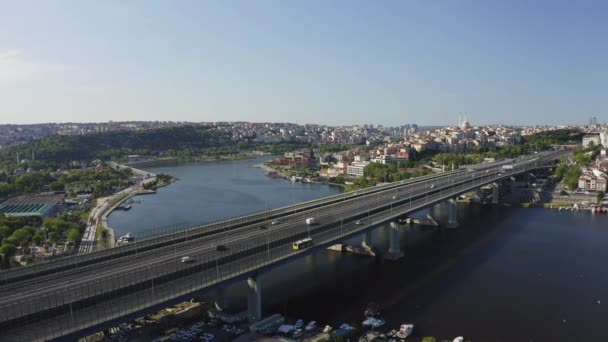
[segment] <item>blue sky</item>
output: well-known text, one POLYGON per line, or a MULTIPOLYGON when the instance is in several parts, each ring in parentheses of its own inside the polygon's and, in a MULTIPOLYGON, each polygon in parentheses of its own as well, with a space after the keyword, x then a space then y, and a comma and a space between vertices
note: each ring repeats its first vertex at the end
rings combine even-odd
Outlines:
POLYGON ((16 123, 119 120, 258 121, 339 124, 454 124, 459 112, 468 112, 471 123, 540 124, 583 123, 593 114, 603 121, 608 110, 608 21, 608 1, 470 1, 466 0, 334 1, 225 1, 0 1, 0 123, 16 123))

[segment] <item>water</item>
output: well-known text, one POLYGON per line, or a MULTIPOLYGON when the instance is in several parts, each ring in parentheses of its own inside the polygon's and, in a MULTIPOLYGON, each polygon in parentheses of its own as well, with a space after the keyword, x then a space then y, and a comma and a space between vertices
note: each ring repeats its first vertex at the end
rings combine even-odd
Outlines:
MULTIPOLYGON (((461 335, 472 341, 608 341, 608 330, 603 326, 608 313, 608 275, 603 266, 608 257, 608 216, 598 216, 585 212, 560 212, 553 210, 471 205, 459 207, 460 228, 451 230, 424 230, 418 227, 403 229, 401 244, 406 257, 395 262, 329 251, 323 251, 276 268, 261 277, 264 314, 279 313, 308 320, 315 320, 335 326, 345 322, 360 324, 366 304, 377 301, 389 327, 398 327, 403 321, 416 324, 414 338, 430 335, 446 340, 461 335)), ((227 186, 226 192, 249 193, 238 186, 242 183, 227 181, 239 175, 265 186, 251 186, 258 189, 283 189, 264 193, 275 201, 290 201, 288 188, 298 194, 316 195, 323 191, 336 192, 331 188, 290 183, 279 180, 260 178, 260 170, 247 168, 253 161, 242 161, 234 163, 172 167, 164 170, 181 178, 179 182, 151 196, 127 213, 118 213, 123 220, 155 222, 161 218, 137 215, 159 215, 145 206, 172 207, 176 204, 153 198, 172 193, 168 198, 178 198, 181 194, 172 188, 182 183, 209 187, 201 170, 211 170, 226 180, 214 180, 213 189, 227 186)), ((228 307, 241 309, 245 302, 245 285, 240 282, 225 289, 228 307)), ((388 235, 385 226, 374 231, 373 242, 381 250, 386 250, 388 235)), ((204 217, 200 212, 182 212, 194 221, 204 217)), ((203 193, 189 192, 190 199, 205 201, 203 193)), ((259 203, 251 202, 252 207, 259 208, 259 203)), ((350 243, 359 243, 361 239, 352 239, 350 243)))
POLYGON ((171 229, 171 225, 196 225, 284 206, 341 193, 341 188, 312 184, 294 183, 290 181, 273 179, 265 176, 263 170, 251 167, 268 159, 268 157, 251 159, 167 166, 145 169, 154 173, 167 173, 178 178, 177 182, 159 189, 156 194, 137 196, 133 198, 135 202, 130 211, 114 211, 109 217, 109 225, 114 228, 117 236, 130 232, 137 235, 161 229, 171 229))

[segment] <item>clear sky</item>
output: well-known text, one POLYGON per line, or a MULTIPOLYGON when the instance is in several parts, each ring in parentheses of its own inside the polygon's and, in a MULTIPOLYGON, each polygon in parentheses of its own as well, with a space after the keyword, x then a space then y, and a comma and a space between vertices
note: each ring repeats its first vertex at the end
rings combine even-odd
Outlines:
POLYGON ((256 121, 339 124, 370 123, 392 125, 411 123, 438 125, 457 123, 458 112, 468 112, 471 123, 541 124, 585 123, 592 114, 604 122, 608 108, 608 1, 426 0, 371 1, 339 0, 145 1, 28 1, 0 0, 0 123, 16 123, 125 120, 256 121))

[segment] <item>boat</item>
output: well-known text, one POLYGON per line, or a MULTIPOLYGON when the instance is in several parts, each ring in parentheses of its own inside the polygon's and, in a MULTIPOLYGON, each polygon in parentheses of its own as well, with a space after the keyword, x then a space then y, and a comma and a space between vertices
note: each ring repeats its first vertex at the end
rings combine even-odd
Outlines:
POLYGON ((362 326, 365 328, 373 328, 375 329, 381 327, 386 323, 383 319, 379 318, 370 317, 368 318, 362 322, 362 326))
POLYGON ((120 244, 124 244, 132 242, 136 239, 135 238, 131 233, 127 233, 127 234, 122 236, 117 239, 117 243, 120 244))
POLYGON ((457 337, 452 341, 455 342, 463 342, 464 340, 464 338, 460 336, 461 337, 457 337))
POLYGON ((412 333, 414 326, 413 324, 402 324, 400 327, 399 331, 395 334, 395 336, 401 339, 405 339, 407 337, 412 333))

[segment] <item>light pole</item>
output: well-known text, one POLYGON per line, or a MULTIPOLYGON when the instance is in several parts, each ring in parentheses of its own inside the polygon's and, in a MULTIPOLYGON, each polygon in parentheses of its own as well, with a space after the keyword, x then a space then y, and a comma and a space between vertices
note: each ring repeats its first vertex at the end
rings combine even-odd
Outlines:
POLYGON ((155 294, 154 285, 154 280, 152 272, 151 267, 150 265, 146 265, 146 266, 148 269, 150 275, 151 281, 152 295, 154 298, 155 294))
POLYGON ((270 242, 268 234, 268 232, 266 232, 265 235, 267 243, 267 252, 269 262, 271 260, 270 253, 270 242))

